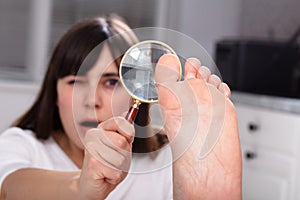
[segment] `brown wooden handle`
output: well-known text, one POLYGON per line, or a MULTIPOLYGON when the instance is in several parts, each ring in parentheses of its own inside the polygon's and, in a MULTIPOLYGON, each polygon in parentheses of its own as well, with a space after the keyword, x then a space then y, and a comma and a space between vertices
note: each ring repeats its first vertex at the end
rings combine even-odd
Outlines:
POLYGON ((131 106, 126 116, 125 115, 125 119, 126 119, 131 123, 133 123, 136 117, 138 111, 138 107, 134 106, 131 106))

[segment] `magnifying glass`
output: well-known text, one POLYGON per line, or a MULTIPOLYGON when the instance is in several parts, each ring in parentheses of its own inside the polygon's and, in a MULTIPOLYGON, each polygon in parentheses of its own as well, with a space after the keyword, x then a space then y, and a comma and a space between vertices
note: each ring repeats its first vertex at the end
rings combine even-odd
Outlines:
MULTIPOLYGON (((154 103, 158 101, 158 97, 157 90, 155 85, 154 74, 157 63, 160 57, 165 54, 176 54, 174 50, 169 46, 162 42, 154 40, 147 40, 138 43, 129 48, 125 53, 120 63, 119 73, 120 79, 122 84, 126 90, 131 96, 133 100, 133 104, 130 108, 125 118, 130 122, 133 123, 137 114, 140 103, 154 103)), ((180 67, 180 75, 178 80, 182 79, 181 78, 182 70, 180 67)))

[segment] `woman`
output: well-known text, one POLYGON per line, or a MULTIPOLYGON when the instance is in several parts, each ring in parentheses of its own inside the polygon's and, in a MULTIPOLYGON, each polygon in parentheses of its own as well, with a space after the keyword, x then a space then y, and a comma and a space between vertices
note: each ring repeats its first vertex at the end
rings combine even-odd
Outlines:
MULTIPOLYGON (((128 106, 129 97, 119 83, 118 68, 120 60, 118 55, 122 54, 123 50, 138 42, 136 37, 129 28, 117 15, 106 18, 96 18, 84 20, 76 24, 61 38, 53 52, 40 92, 31 108, 13 124, 11 128, 0 135, 0 169, 1 199, 136 199, 173 199, 172 170, 172 165, 161 167, 165 163, 171 162, 169 150, 161 151, 150 154, 138 154, 132 156, 131 152, 144 153, 154 152, 162 147, 167 141, 165 135, 159 134, 145 139, 133 137, 139 132, 147 136, 151 131, 148 127, 148 106, 143 104, 135 122, 136 129, 126 120, 122 117, 117 117, 124 111, 124 105, 128 106), (95 63, 86 65, 86 58, 100 44, 100 50, 95 63), (157 170, 146 173, 133 173, 139 167, 151 166, 158 166, 157 170), (107 39, 118 34, 118 38, 111 42, 107 39)), ((229 90, 216 76, 211 76, 209 70, 202 68, 203 75, 222 92, 229 94, 229 90)))

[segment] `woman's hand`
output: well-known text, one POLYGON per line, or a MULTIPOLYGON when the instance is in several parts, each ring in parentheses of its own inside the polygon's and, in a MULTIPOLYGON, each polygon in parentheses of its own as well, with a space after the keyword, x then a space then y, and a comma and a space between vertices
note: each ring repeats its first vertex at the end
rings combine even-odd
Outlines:
POLYGON ((173 156, 173 186, 175 199, 241 199, 241 154, 235 108, 231 101, 229 100, 230 90, 226 84, 222 82, 216 75, 211 75, 209 69, 202 66, 199 60, 195 59, 188 59, 185 65, 185 74, 184 81, 177 82, 180 64, 178 57, 174 55, 164 55, 160 59, 157 65, 155 77, 157 82, 159 101, 165 121, 164 128, 169 138, 173 156))
POLYGON ((96 128, 89 130, 86 134, 84 144, 85 142, 85 156, 78 187, 79 193, 79 197, 82 199, 105 199, 111 191, 125 178, 129 169, 131 160, 132 153, 131 153, 134 134, 134 126, 122 117, 116 117, 103 122, 96 128))

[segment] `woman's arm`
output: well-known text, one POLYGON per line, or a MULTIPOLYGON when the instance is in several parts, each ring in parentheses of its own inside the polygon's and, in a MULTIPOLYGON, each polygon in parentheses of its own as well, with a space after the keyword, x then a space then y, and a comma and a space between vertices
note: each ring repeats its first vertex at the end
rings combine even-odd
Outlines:
POLYGON ((7 176, 2 185, 1 192, 1 200, 8 199, 12 199, 16 200, 20 199, 24 200, 29 199, 66 199, 79 199, 78 188, 79 179, 80 175, 80 171, 72 172, 63 172, 47 170, 31 168, 21 169, 14 172, 7 176))
POLYGON ((109 194, 126 176, 130 165, 133 139, 134 135, 134 129, 133 125, 123 118, 117 117, 101 123, 97 128, 89 130, 85 136, 85 153, 82 170, 74 172, 64 172, 32 168, 19 169, 7 176, 3 182, 1 190, 1 200, 6 199, 73 199, 82 199, 89 200, 106 198, 109 194))

